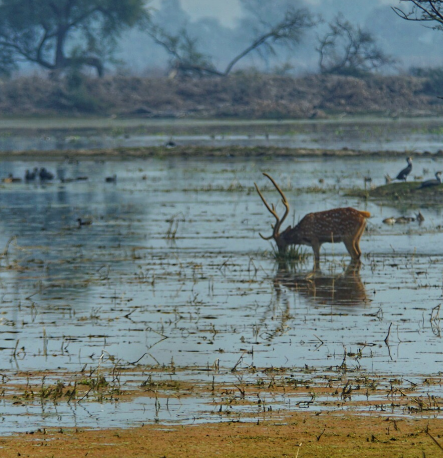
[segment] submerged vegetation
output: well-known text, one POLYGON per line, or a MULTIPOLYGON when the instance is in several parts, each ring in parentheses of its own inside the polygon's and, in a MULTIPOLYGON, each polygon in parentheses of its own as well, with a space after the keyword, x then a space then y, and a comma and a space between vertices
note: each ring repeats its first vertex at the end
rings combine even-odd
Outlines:
POLYGON ((308 250, 304 249, 301 245, 291 245, 284 251, 279 251, 273 244, 273 249, 272 253, 273 257, 278 263, 289 264, 293 265, 301 263, 305 263, 309 257, 308 250))

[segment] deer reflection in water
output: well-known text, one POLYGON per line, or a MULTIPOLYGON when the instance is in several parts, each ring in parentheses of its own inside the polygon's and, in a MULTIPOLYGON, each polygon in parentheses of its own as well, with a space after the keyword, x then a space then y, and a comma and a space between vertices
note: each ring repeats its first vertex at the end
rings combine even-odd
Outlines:
POLYGON ((367 296, 366 290, 360 276, 361 262, 350 262, 344 271, 338 274, 327 274, 318 269, 308 272, 295 272, 289 268, 289 266, 283 263, 279 263, 278 271, 273 280, 277 296, 278 301, 281 296, 283 287, 296 292, 301 296, 318 305, 349 306, 360 306, 368 304, 370 301, 367 296))

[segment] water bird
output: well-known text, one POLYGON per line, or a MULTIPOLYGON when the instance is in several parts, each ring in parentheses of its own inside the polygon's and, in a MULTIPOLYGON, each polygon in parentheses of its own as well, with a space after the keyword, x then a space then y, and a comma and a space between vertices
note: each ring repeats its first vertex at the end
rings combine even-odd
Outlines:
POLYGON ((54 175, 43 167, 44 168, 40 168, 39 175, 40 180, 44 181, 47 180, 52 180, 54 177, 54 175))
POLYGON ((386 174, 385 177, 385 184, 390 184, 392 181, 392 179, 389 174, 386 174))
POLYGON ((385 218, 382 222, 385 224, 392 225, 396 223, 396 218, 392 217, 387 217, 389 218, 385 218))
POLYGON ((88 226, 92 224, 92 221, 88 220, 85 221, 80 218, 77 219, 78 225, 78 227, 84 226, 88 226))
POLYGON ((27 181, 31 181, 35 180, 38 174, 38 169, 36 168, 34 168, 32 172, 28 170, 26 170, 25 175, 25 180, 27 181))
POLYGON ((88 180, 88 177, 86 176, 80 176, 76 177, 76 180, 79 181, 84 181, 88 180))
POLYGON ((1 181, 4 183, 17 183, 23 181, 21 180, 23 179, 14 177, 12 173, 9 173, 7 178, 5 178, 1 181))
POLYGON ((402 181, 406 181, 407 177, 410 173, 412 169, 412 157, 408 157, 406 160, 408 164, 407 167, 406 167, 400 171, 396 177, 396 179, 402 181))
POLYGON ((110 183, 116 183, 117 179, 117 176, 114 174, 113 176, 107 177, 105 178, 105 182, 110 183))
POLYGON ((414 217, 399 216, 401 217, 396 218, 395 223, 398 224, 407 224, 416 220, 415 219, 414 217))
POLYGON ((442 172, 440 171, 439 171, 435 173, 435 179, 425 180, 427 181, 422 182, 419 188, 419 189, 424 188, 430 187, 437 186, 441 184, 441 176, 442 172))
POLYGON ((416 219, 419 223, 423 223, 421 222, 425 221, 425 219, 421 212, 420 210, 416 215, 416 219))
POLYGON ((172 148, 176 146, 176 143, 174 141, 170 140, 164 145, 168 148, 172 148))

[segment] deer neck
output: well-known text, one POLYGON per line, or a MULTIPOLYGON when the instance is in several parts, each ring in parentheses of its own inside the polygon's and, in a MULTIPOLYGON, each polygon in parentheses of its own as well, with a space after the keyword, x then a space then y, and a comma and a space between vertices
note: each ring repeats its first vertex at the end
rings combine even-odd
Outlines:
POLYGON ((302 244, 302 238, 298 226, 292 227, 288 226, 283 232, 279 234, 278 238, 276 238, 276 242, 278 249, 280 253, 285 253, 289 245, 293 245, 302 244))
POLYGON ((293 226, 295 227, 288 226, 282 234, 281 234, 288 246, 289 245, 293 245, 302 244, 303 242, 303 232, 300 228, 299 225, 293 226))

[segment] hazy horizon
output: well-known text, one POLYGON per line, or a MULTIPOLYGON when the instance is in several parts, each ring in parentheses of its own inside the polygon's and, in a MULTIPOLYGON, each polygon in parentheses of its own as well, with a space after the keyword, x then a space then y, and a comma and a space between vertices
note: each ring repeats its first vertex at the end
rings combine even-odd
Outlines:
MULTIPOLYGON (((353 23, 371 32, 384 52, 391 55, 399 62, 387 72, 404 71, 413 66, 422 67, 443 66, 443 32, 432 30, 421 23, 406 21, 397 16, 391 7, 401 5, 405 8, 405 3, 398 0, 374 0, 370 2, 366 0, 274 0, 271 7, 266 0, 226 0, 222 2, 214 0, 155 0, 150 4, 153 8, 153 19, 172 34, 185 26, 192 37, 197 38, 200 51, 213 57, 214 64, 219 68, 223 68, 236 54, 247 46, 253 35, 251 28, 252 16, 245 7, 247 3, 255 5, 256 10, 266 15, 267 19, 278 18, 287 7, 308 8, 314 15, 321 15, 325 23, 305 34, 301 44, 294 50, 290 51, 283 49, 274 57, 266 62, 254 52, 241 61, 237 68, 257 67, 263 70, 271 70, 275 67, 287 63, 293 66, 292 74, 318 72, 318 54, 315 50, 318 36, 324 33, 328 23, 340 14, 353 23)), ((154 43, 146 34, 138 30, 132 30, 123 37, 118 55, 125 63, 126 71, 137 74, 145 74, 155 71, 165 73, 168 65, 168 56, 162 48, 154 43)))

